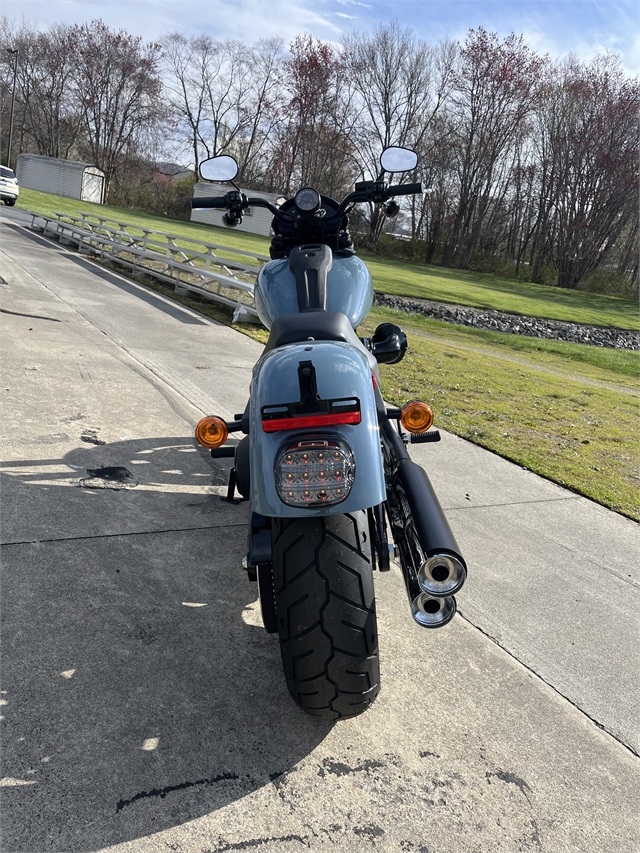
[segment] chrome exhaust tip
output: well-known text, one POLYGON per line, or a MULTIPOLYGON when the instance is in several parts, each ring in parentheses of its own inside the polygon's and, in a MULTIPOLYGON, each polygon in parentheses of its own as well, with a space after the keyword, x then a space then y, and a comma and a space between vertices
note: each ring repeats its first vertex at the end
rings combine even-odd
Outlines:
POLYGON ((435 597, 423 592, 418 595, 413 601, 411 605, 411 612, 414 619, 420 626, 428 628, 436 628, 441 627, 449 623, 455 614, 457 609, 456 601, 453 596, 447 597, 435 597))
POLYGON ((466 578, 466 568, 460 559, 453 555, 445 553, 439 553, 429 558, 423 562, 418 572, 418 582, 420 587, 427 595, 442 598, 450 596, 459 591, 465 582, 466 578))

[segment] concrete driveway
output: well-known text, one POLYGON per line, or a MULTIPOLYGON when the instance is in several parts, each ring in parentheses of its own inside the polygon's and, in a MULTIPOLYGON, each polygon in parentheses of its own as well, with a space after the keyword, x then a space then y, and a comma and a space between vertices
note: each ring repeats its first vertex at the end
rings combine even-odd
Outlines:
POLYGON ((470 578, 459 598, 461 615, 442 631, 422 631, 411 620, 399 569, 376 578, 383 689, 373 709, 361 718, 331 726, 306 718, 289 699, 281 672, 277 639, 262 630, 256 592, 240 566, 245 549, 246 506, 223 503, 229 462, 213 460, 194 444, 193 425, 204 412, 231 416, 244 408, 252 366, 262 350, 255 342, 29 233, 2 210, 0 266, 3 426, 2 453, 3 767, 2 852, 81 851, 220 853, 227 851, 406 851, 410 853, 514 853, 518 851, 632 853, 640 849, 637 688, 639 526, 448 434, 438 446, 417 447, 414 457, 428 470, 470 565, 470 578))

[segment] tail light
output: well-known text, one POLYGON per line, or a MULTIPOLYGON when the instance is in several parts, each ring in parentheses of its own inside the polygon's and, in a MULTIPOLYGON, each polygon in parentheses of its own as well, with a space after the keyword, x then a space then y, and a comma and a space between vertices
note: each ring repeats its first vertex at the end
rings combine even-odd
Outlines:
POLYGON ((297 507, 314 507, 337 504, 346 499, 350 492, 355 478, 355 458, 349 446, 341 439, 308 438, 287 444, 278 455, 275 470, 277 494, 286 505, 297 507))

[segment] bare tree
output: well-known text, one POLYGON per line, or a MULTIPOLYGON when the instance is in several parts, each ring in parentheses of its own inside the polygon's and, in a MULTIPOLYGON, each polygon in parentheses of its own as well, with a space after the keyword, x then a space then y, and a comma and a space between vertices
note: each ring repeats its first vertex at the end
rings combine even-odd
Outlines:
MULTIPOLYGON (((44 33, 24 20, 17 26, 4 15, 0 22, 0 40, 17 51, 16 76, 16 114, 14 124, 19 126, 19 150, 35 151, 42 155, 67 158, 80 132, 81 119, 74 101, 70 82, 75 66, 75 52, 69 26, 55 25, 44 33)), ((13 76, 16 54, 0 53, 0 74, 7 89, 13 76)))
POLYGON ((208 42, 193 38, 189 40, 181 33, 175 32, 164 37, 161 41, 165 66, 165 89, 171 114, 176 123, 176 133, 178 140, 190 148, 194 162, 194 167, 197 172, 203 148, 200 141, 199 129, 205 107, 205 87, 204 80, 207 74, 208 42))
MULTIPOLYGON (((452 62, 456 48, 449 42, 442 42, 434 47, 416 39, 413 31, 395 22, 378 27, 372 35, 356 34, 348 36, 345 41, 345 50, 348 60, 349 79, 356 92, 359 109, 359 120, 354 126, 354 141, 363 170, 374 177, 379 169, 379 158, 383 149, 391 145, 407 146, 423 151, 426 145, 428 129, 448 96, 452 80, 452 62)), ((371 206, 369 247, 375 248, 384 221, 379 206, 371 206)))
POLYGON ((7 49, 0 51, 0 117, 2 128, 2 143, 0 151, 7 152, 7 163, 12 162, 12 155, 15 148, 15 128, 20 127, 20 140, 19 149, 21 152, 25 131, 25 106, 29 103, 32 87, 31 73, 24 75, 22 70, 25 59, 31 51, 31 47, 37 36, 37 30, 23 19, 20 26, 3 14, 0 18, 0 40, 7 49), (14 131, 11 141, 11 151, 9 151, 9 127, 12 122, 14 131))
MULTIPOLYGON (((242 185, 282 192, 310 183, 327 195, 341 196, 356 178, 376 177, 380 152, 392 143, 413 147, 420 153, 420 165, 408 180, 422 180, 431 193, 403 201, 413 238, 424 240, 424 258, 430 262, 497 269, 506 264, 535 281, 547 281, 554 267, 559 286, 577 288, 598 269, 616 285, 639 280, 638 241, 638 116, 640 81, 624 77, 618 57, 606 54, 586 64, 573 57, 554 63, 531 52, 520 37, 471 30, 464 43, 424 44, 396 21, 378 28, 372 35, 349 35, 342 50, 306 35, 295 38, 286 56, 279 38, 250 45, 174 33, 164 37, 161 48, 96 21, 84 26, 55 25, 47 31, 0 16, 0 40, 19 54, 0 52, 0 148, 6 148, 14 66, 17 70, 14 129, 15 149, 62 157, 91 158, 104 172, 118 199, 162 209, 189 190, 185 183, 178 196, 156 164, 166 157, 167 140, 182 153, 190 150, 196 167, 202 158, 226 152, 238 158, 242 185)), ((379 206, 372 205, 364 220, 370 247, 375 249, 385 221, 379 206)))
POLYGON ((101 21, 94 21, 89 24, 71 27, 70 34, 74 41, 78 57, 78 64, 74 79, 74 93, 82 115, 87 147, 93 161, 105 174, 107 192, 115 171, 125 155, 134 148, 141 135, 151 126, 163 117, 162 83, 159 73, 159 44, 145 44, 141 38, 132 36, 124 31, 112 31, 101 21))
POLYGON ((213 59, 208 66, 208 73, 204 79, 205 112, 200 124, 200 139, 206 150, 208 156, 216 156, 228 150, 244 133, 249 124, 248 105, 250 84, 247 57, 247 48, 240 42, 229 40, 214 47, 212 51, 213 59))
POLYGON ((345 70, 344 56, 328 44, 306 35, 294 40, 290 47, 290 57, 283 62, 283 80, 286 98, 273 142, 268 166, 272 188, 290 194, 301 186, 312 185, 324 194, 332 196, 341 195, 352 182, 357 163, 353 155, 350 131, 353 119, 348 88, 342 86, 345 70))
POLYGON ((55 25, 47 33, 39 33, 21 49, 21 74, 25 91, 29 89, 29 96, 24 98, 24 116, 25 130, 34 139, 39 155, 68 158, 80 134, 83 118, 73 95, 72 82, 76 72, 76 46, 70 28, 64 25, 55 25))
POLYGON ((259 189, 270 181, 265 168, 267 162, 268 150, 276 134, 276 129, 281 120, 285 104, 282 80, 283 42, 280 38, 257 41, 247 57, 248 73, 248 81, 246 107, 247 120, 244 124, 242 136, 236 139, 233 146, 234 153, 238 160, 240 168, 238 179, 243 185, 259 189))
POLYGON ((258 171, 257 162, 274 123, 266 117, 269 109, 274 108, 278 100, 278 74, 282 42, 277 39, 259 42, 250 49, 238 41, 217 41, 206 35, 188 39, 180 33, 173 33, 161 39, 166 72, 166 89, 171 110, 175 120, 178 139, 191 149, 196 171, 201 160, 227 152, 238 156, 242 180, 258 171))
POLYGON ((575 289, 585 277, 606 262, 618 239, 637 223, 639 175, 637 119, 640 102, 640 82, 624 78, 618 57, 609 55, 597 58, 585 66, 572 57, 556 66, 552 91, 544 108, 539 111, 538 137, 544 145, 541 165, 540 210, 533 263, 537 270, 540 266, 540 258, 548 255, 557 269, 559 286, 575 289))
POLYGON ((467 268, 472 259, 493 194, 497 170, 501 165, 501 160, 521 138, 523 122, 534 106, 538 90, 537 81, 543 61, 529 50, 522 38, 511 35, 501 42, 497 35, 481 29, 470 31, 460 54, 460 62, 448 110, 456 153, 455 167, 459 184, 457 210, 442 262, 446 266, 457 264, 467 268))

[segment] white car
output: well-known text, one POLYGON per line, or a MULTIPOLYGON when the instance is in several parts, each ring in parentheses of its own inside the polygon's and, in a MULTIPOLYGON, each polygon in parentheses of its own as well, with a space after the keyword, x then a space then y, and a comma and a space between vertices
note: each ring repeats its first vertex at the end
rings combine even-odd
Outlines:
POLYGON ((19 195, 19 187, 17 178, 12 170, 4 166, 0 166, 0 199, 7 205, 14 206, 19 195))

